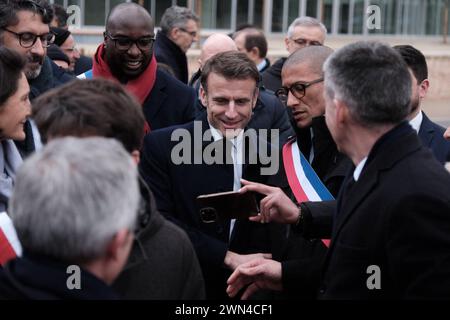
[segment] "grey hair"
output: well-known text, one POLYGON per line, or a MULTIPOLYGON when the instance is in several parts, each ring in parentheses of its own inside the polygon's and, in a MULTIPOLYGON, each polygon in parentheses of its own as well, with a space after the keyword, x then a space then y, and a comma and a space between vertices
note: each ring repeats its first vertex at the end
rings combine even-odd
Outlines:
POLYGON ((346 103, 354 120, 361 124, 369 127, 382 124, 397 124, 404 120, 410 112, 411 78, 406 64, 398 53, 388 45, 377 42, 357 42, 339 49, 329 57, 324 66, 326 94, 330 97, 339 99, 346 103))
POLYGON ((185 7, 175 6, 171 6, 165 10, 160 23, 161 31, 163 34, 167 34, 174 28, 184 28, 189 20, 193 20, 198 24, 199 20, 198 16, 191 10, 185 7))
POLYGON ((295 28, 299 26, 312 27, 319 27, 322 31, 325 37, 327 33, 327 29, 324 24, 315 18, 306 16, 302 17, 299 17, 294 20, 290 25, 288 28, 287 35, 288 38, 292 38, 294 31, 295 28))
POLYGON ((80 263, 92 261, 104 254, 107 245, 118 231, 127 228, 133 231, 135 227, 140 198, 137 175, 137 167, 130 156, 120 143, 112 139, 96 137, 82 139, 69 137, 53 140, 40 151, 25 161, 17 173, 15 188, 11 200, 10 214, 25 252, 43 255, 63 261, 80 263))

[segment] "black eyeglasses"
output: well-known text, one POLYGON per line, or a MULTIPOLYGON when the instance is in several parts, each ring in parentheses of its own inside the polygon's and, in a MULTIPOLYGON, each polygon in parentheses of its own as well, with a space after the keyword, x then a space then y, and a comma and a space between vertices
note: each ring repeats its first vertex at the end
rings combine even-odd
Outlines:
POLYGON ((55 34, 51 33, 52 32, 41 35, 37 35, 33 33, 29 32, 17 33, 6 28, 1 28, 4 30, 16 36, 19 40, 19 44, 24 48, 30 48, 34 46, 38 38, 39 38, 41 42, 43 47, 47 48, 48 47, 52 44, 55 38, 55 34))
POLYGON ((155 37, 147 36, 142 37, 137 39, 133 39, 128 37, 121 36, 115 37, 111 36, 107 31, 103 34, 114 42, 116 48, 121 51, 128 51, 131 47, 135 43, 139 49, 143 51, 147 50, 151 48, 155 40, 155 37))
POLYGON ((283 103, 287 103, 289 91, 298 99, 302 99, 306 94, 306 89, 310 86, 317 83, 321 82, 325 79, 323 77, 321 78, 307 83, 303 82, 297 82, 291 85, 291 87, 283 87, 279 89, 275 92, 275 94, 283 103))
POLYGON ((188 31, 187 29, 179 27, 178 29, 184 32, 189 34, 191 37, 195 38, 197 36, 197 32, 195 31, 188 31))
POLYGON ((322 46, 322 44, 318 41, 314 41, 316 40, 311 41, 306 39, 300 38, 296 38, 298 39, 290 39, 298 45, 301 46, 322 46))

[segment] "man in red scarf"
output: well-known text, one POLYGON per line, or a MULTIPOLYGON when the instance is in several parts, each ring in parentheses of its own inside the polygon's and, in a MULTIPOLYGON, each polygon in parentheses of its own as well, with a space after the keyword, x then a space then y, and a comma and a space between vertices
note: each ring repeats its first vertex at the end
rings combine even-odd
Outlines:
POLYGON ((117 6, 111 11, 106 24, 106 29, 104 33, 104 41, 98 48, 93 61, 93 69, 83 74, 78 78, 92 78, 101 77, 114 80, 123 84, 129 92, 133 94, 143 106, 147 124, 146 132, 164 127, 186 123, 193 120, 195 111, 194 107, 196 100, 196 95, 195 91, 161 70, 157 70, 157 63, 153 54, 154 34, 154 23, 149 13, 142 7, 133 3, 124 3, 117 6))

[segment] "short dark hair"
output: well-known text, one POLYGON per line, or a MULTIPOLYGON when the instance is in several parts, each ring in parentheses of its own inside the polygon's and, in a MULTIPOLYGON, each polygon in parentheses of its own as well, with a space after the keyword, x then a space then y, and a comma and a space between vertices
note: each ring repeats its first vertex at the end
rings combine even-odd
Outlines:
POLYGON ((265 58, 267 54, 268 49, 268 45, 266 37, 265 37, 264 33, 256 29, 245 29, 239 32, 241 32, 246 33, 245 38, 245 48, 247 52, 253 50, 251 49, 255 47, 259 49, 259 57, 261 58, 265 58))
POLYGON ((228 80, 232 80, 236 79, 240 80, 251 79, 255 80, 256 86, 258 86, 260 78, 259 72, 254 62, 248 58, 246 54, 242 52, 232 51, 227 51, 215 55, 206 62, 202 69, 201 80, 201 84, 206 93, 207 91, 207 81, 210 73, 215 73, 223 77, 228 80))
POLYGON ((6 101, 13 95, 15 94, 18 88, 19 79, 21 78, 23 70, 25 66, 25 61, 21 55, 16 52, 5 47, 0 47, 0 109, 6 101))
POLYGON ((426 59, 424 55, 417 49, 410 45, 398 45, 393 47, 402 57, 408 66, 412 71, 419 85, 423 80, 428 79, 428 71, 426 59))
POLYGON ((105 79, 93 79, 91 80, 77 80, 50 91, 36 99, 33 103, 33 116, 44 142, 51 138, 67 136, 98 136, 114 138, 120 141, 129 152, 140 149, 143 137, 145 120, 141 106, 121 85, 105 79))
POLYGON ((58 4, 54 4, 53 3, 52 8, 54 12, 54 18, 56 18, 57 23, 57 27, 62 28, 66 28, 67 26, 67 21, 69 17, 68 12, 67 14, 66 8, 58 4))
POLYGON ((355 121, 368 127, 389 124, 397 124, 405 120, 410 113, 411 109, 410 101, 411 97, 411 77, 406 64, 398 53, 389 46, 378 42, 365 42, 361 41, 347 45, 334 52, 324 64, 326 94, 330 97, 336 97, 346 103, 355 121))
POLYGON ((4 0, 0 2, 0 33, 2 32, 1 28, 18 25, 19 21, 17 14, 18 12, 23 11, 28 11, 33 12, 41 16, 43 24, 50 24, 53 18, 53 10, 46 0, 4 0))

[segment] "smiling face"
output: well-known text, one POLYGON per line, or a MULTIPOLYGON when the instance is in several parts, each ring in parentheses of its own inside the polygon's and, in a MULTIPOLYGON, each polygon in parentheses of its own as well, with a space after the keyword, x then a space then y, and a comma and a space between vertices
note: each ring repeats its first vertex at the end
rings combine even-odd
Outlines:
POLYGON ((208 122, 215 128, 221 132, 224 136, 228 137, 237 135, 241 129, 244 129, 250 120, 252 115, 252 111, 256 103, 258 94, 258 90, 256 86, 255 80, 251 79, 239 80, 229 80, 215 73, 211 73, 208 77, 208 81, 207 92, 201 88, 201 96, 202 102, 207 108, 208 122))
POLYGON ((17 91, 0 107, 0 131, 1 139, 11 139, 20 141, 25 139, 24 124, 31 112, 31 105, 28 97, 29 93, 29 88, 28 81, 23 73, 19 80, 17 91))
MULTIPOLYGON (((106 35, 104 40, 105 50, 105 58, 113 74, 120 80, 126 81, 134 79, 141 75, 145 71, 151 60, 153 55, 153 46, 145 50, 140 49, 134 42, 128 50, 121 50, 117 48, 114 40, 106 35)), ((131 18, 127 15, 120 16, 116 14, 115 19, 108 25, 107 33, 113 38, 128 38, 134 40, 144 37, 154 37, 154 28, 152 20, 148 17, 142 14, 136 14, 131 18)))
MULTIPOLYGON (((14 50, 21 54, 26 59, 25 74, 28 79, 34 79, 38 77, 41 71, 47 49, 42 44, 41 40, 38 38, 33 46, 29 48, 25 48, 20 45, 19 37, 7 31, 2 31, 2 44, 6 47, 14 50)), ((17 13, 18 23, 17 25, 7 27, 10 31, 21 34, 24 33, 31 33, 35 35, 44 35, 50 32, 49 26, 42 21, 42 16, 30 11, 24 10, 17 13)))
POLYGON ((70 71, 74 71, 75 66, 76 62, 80 59, 80 54, 77 48, 76 49, 75 41, 72 35, 71 34, 61 46, 60 48, 68 57, 70 61, 70 64, 68 68, 70 71))
MULTIPOLYGON (((319 82, 314 84, 313 84, 306 89, 304 98, 299 99, 293 96, 291 92, 288 93, 287 103, 287 107, 291 109, 292 115, 298 128, 305 128, 310 126, 312 122, 312 118, 319 116, 324 115, 325 111, 325 102, 323 96, 323 82, 319 82)), ((315 74, 309 70, 307 63, 302 63, 282 69, 282 83, 284 87, 289 87, 298 82, 308 83, 323 77, 323 75, 315 74)))

